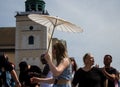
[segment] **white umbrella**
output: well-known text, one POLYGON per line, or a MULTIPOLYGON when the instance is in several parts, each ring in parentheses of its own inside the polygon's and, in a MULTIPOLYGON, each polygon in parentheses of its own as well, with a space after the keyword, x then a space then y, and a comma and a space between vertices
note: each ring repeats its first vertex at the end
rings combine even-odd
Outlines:
POLYGON ((53 34, 55 29, 58 30, 66 32, 82 32, 83 30, 81 28, 74 24, 63 19, 56 17, 55 17, 48 15, 35 14, 32 14, 28 15, 29 18, 35 22, 45 26, 49 28, 47 29, 52 29, 52 32, 48 47, 48 51, 50 46, 50 45, 53 34))

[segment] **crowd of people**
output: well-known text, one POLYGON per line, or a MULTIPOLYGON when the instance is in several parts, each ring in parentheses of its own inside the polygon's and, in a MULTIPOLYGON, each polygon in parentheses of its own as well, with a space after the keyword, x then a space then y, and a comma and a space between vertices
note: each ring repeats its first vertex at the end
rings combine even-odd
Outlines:
POLYGON ((95 60, 93 54, 89 53, 87 53, 83 56, 83 60, 84 66, 78 68, 77 64, 74 57, 69 57, 66 48, 62 43, 58 42, 59 43, 55 43, 52 48, 52 54, 51 54, 48 52, 45 53, 40 56, 40 61, 44 66, 43 70, 39 69, 41 68, 35 65, 29 65, 26 61, 22 61, 19 63, 19 67, 20 71, 19 76, 17 76, 15 68, 15 65, 8 60, 8 56, 2 52, 0 54, 0 87, 120 87, 119 81, 120 79, 119 73, 117 69, 111 66, 112 60, 113 60, 112 56, 108 54, 104 56, 103 61, 104 67, 100 67, 95 65, 95 60), (55 62, 52 61, 55 60, 55 62))
POLYGON ((103 62, 105 66, 100 68, 95 66, 94 65, 94 56, 90 53, 86 53, 83 58, 84 66, 85 67, 80 67, 76 72, 74 75, 74 77, 72 81, 72 87, 76 87, 77 84, 78 86, 79 87, 119 87, 118 84, 119 77, 119 73, 116 69, 111 66, 112 61, 112 57, 109 55, 105 55, 104 60, 103 62), (118 83, 115 83, 116 82, 118 83))

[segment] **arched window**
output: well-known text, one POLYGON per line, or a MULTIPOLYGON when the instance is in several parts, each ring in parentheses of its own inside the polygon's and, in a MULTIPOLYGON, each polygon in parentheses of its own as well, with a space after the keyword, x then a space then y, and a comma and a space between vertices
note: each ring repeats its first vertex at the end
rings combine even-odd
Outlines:
POLYGON ((34 44, 34 37, 33 36, 29 36, 28 43, 29 44, 31 45, 34 44))

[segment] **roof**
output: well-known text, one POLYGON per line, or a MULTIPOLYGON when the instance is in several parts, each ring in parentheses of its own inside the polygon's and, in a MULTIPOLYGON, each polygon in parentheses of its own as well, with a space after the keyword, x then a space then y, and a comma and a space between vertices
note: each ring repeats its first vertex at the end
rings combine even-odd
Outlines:
POLYGON ((15 46, 15 31, 16 27, 0 27, 0 48, 6 46, 15 46))

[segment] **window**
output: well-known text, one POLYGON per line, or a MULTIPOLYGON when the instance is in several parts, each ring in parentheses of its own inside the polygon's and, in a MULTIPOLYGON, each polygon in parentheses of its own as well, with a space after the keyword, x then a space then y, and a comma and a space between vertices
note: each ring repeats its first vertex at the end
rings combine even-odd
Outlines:
POLYGON ((30 45, 34 44, 34 37, 33 36, 29 36, 28 43, 30 45))
POLYGON ((30 26, 29 29, 32 30, 33 30, 33 26, 30 26))
POLYGON ((38 5, 38 11, 42 11, 42 6, 40 5, 38 5))
POLYGON ((36 11, 36 5, 35 4, 31 4, 31 11, 36 11))

